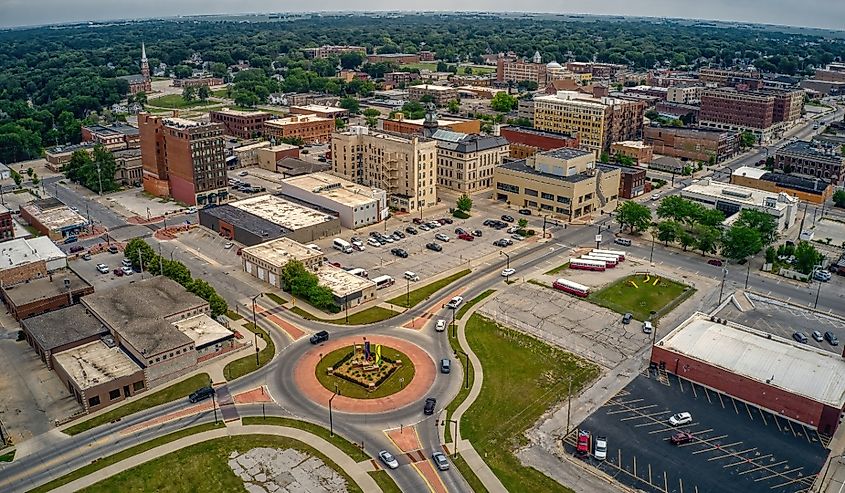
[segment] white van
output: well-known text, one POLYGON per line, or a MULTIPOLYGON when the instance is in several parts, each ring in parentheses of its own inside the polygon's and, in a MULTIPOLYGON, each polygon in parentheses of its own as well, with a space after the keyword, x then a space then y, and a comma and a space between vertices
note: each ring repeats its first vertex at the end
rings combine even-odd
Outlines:
POLYGON ((614 238, 614 243, 625 246, 631 246, 632 243, 630 239, 624 238, 614 238))
POLYGON ((460 296, 457 296, 453 298, 446 304, 446 308, 452 309, 456 309, 463 303, 464 299, 460 296))
POLYGON ((349 254, 353 252, 353 246, 348 242, 340 238, 333 239, 333 247, 338 250, 344 253, 349 254))
POLYGON ((404 278, 406 279, 414 282, 419 281, 419 276, 415 273, 410 271, 406 271, 405 273, 404 271, 404 278))
POLYGON ((318 245, 314 244, 309 244, 304 246, 307 248, 321 253, 322 253, 322 250, 318 245))
POLYGON ((350 274, 365 278, 368 278, 368 272, 365 270, 361 268, 355 268, 348 270, 350 274))

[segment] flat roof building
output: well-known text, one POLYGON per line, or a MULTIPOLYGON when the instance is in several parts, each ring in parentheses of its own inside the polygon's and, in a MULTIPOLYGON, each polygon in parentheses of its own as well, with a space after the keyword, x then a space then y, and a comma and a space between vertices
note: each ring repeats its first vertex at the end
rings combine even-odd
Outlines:
POLYGON ((748 187, 714 181, 706 177, 680 190, 682 197, 721 211, 725 214, 726 221, 732 221, 732 217, 744 208, 752 209, 772 215, 778 223, 778 230, 785 230, 792 226, 796 219, 798 211, 798 200, 784 193, 773 193, 748 187))
POLYGON ((78 213, 57 199, 53 198, 46 198, 33 201, 25 205, 20 206, 20 217, 42 234, 55 241, 79 235, 88 225, 88 221, 78 213))
POLYGON ((344 119, 348 119, 349 115, 349 110, 340 107, 312 104, 297 106, 290 106, 289 111, 291 115, 302 114, 306 115, 311 114, 323 118, 334 120, 338 118, 344 119))
POLYGON ((52 355, 67 349, 98 340, 103 336, 109 334, 108 329, 83 306, 75 305, 20 320, 25 338, 50 370, 55 365, 52 355))
POLYGON ((786 193, 801 200, 817 204, 821 204, 833 195, 834 186, 828 181, 804 175, 794 174, 788 174, 781 172, 770 172, 764 169, 744 166, 737 169, 732 173, 730 183, 775 193, 786 193))
POLYGON ((334 295, 335 303, 341 310, 347 307, 353 307, 365 302, 375 299, 375 295, 377 287, 375 283, 366 278, 351 274, 343 269, 327 263, 321 265, 316 274, 319 280, 319 284, 331 290, 334 295))
POLYGON ((418 101, 425 96, 431 96, 432 102, 438 106, 445 106, 449 101, 457 99, 458 94, 455 88, 448 86, 429 84, 412 85, 407 88, 410 101, 418 101))
POLYGON ((242 139, 248 139, 260 136, 263 132, 263 123, 274 116, 270 113, 265 111, 248 111, 236 110, 228 108, 222 108, 222 109, 210 111, 209 115, 211 123, 222 123, 225 129, 225 133, 242 139))
POLYGON ((0 284, 5 286, 40 278, 45 277, 51 272, 67 267, 67 255, 63 252, 47 237, 38 237, 34 238, 20 238, 0 243, 0 284))
POLYGON ((176 320, 172 323, 173 327, 193 341, 196 350, 198 354, 198 361, 200 361, 210 346, 219 345, 234 338, 234 333, 225 327, 205 313, 202 313, 189 318, 176 320))
POLYGON ((12 316, 18 320, 55 310, 78 303, 81 297, 94 292, 94 288, 71 269, 60 269, 47 276, 18 283, 0 286, 3 300, 12 316))
POLYGON ((845 184, 845 174, 842 169, 845 165, 845 158, 840 150, 836 147, 823 145, 817 142, 808 142, 799 140, 787 144, 776 150, 774 168, 787 173, 797 173, 831 181, 837 185, 845 184))
POLYGON ((524 159, 537 153, 565 147, 570 148, 579 148, 579 142, 577 134, 549 132, 537 130, 529 128, 508 125, 500 128, 500 136, 505 138, 509 144, 509 157, 513 159, 524 159))
POLYGON ((335 120, 318 116, 314 114, 301 114, 288 117, 269 120, 264 123, 264 133, 265 137, 280 141, 280 139, 300 139, 306 143, 325 143, 329 141, 332 133, 335 128, 335 120))
POLYGON ((653 157, 653 147, 641 141, 622 141, 620 142, 614 142, 611 146, 611 155, 621 155, 632 158, 636 164, 652 162, 653 157))
POLYGON ((281 182, 280 193, 284 196, 331 211, 337 214, 343 227, 350 229, 356 229, 380 222, 388 216, 387 196, 384 190, 355 183, 327 173, 318 172, 285 179, 281 182))
POLYGON ((280 238, 242 249, 242 259, 244 272, 249 274, 280 289, 284 288, 281 277, 282 271, 289 261, 294 260, 302 262, 305 267, 313 272, 317 271, 323 262, 323 254, 288 238, 280 238))
POLYGON ((717 163, 735 155, 739 152, 739 134, 733 131, 702 128, 686 128, 647 126, 643 129, 643 142, 654 147, 654 154, 700 161, 717 163))
POLYGON ((393 119, 380 120, 381 127, 385 132, 389 132, 408 135, 414 135, 429 136, 435 129, 442 129, 469 134, 480 134, 481 120, 473 119, 437 118, 433 121, 429 121, 427 126, 426 119, 406 119, 402 113, 398 113, 393 119))
POLYGON ((840 355, 701 313, 695 313, 652 347, 651 362, 686 379, 758 406, 784 418, 805 424, 831 436, 838 426, 840 415, 845 407, 845 359, 840 355))
POLYGON ((272 146, 264 146, 256 150, 256 164, 263 169, 278 173, 285 173, 285 168, 280 166, 280 162, 287 159, 299 160, 300 151, 298 146, 287 144, 279 144, 272 146))

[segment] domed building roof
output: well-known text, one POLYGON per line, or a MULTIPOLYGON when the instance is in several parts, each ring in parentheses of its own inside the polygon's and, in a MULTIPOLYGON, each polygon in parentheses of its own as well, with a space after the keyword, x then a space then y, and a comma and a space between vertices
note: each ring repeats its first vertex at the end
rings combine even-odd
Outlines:
POLYGON ((556 69, 563 68, 562 65, 561 65, 555 61, 554 61, 547 63, 547 68, 550 69, 556 69))

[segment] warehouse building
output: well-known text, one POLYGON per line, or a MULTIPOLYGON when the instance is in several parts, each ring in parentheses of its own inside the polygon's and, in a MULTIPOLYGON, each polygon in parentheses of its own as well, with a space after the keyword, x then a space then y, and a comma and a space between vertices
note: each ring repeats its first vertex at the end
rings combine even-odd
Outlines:
POLYGON ((58 241, 71 237, 75 237, 84 231, 88 224, 85 218, 57 199, 53 198, 48 198, 33 201, 20 207, 20 217, 42 234, 54 241, 58 241))
POLYGON ((386 192, 381 189, 354 183, 330 174, 318 172, 285 179, 281 183, 280 191, 283 196, 328 210, 337 214, 343 227, 350 229, 356 229, 378 223, 389 215, 386 192))
POLYGON ((733 216, 743 209, 749 208, 772 215, 778 223, 778 230, 786 230, 794 224, 798 213, 798 199, 790 196, 783 192, 775 193, 737 185, 713 181, 706 177, 682 189, 680 193, 681 197, 700 203, 704 206, 722 211, 725 215, 727 221, 731 221, 733 216))
POLYGON ((95 288, 70 269, 62 269, 44 277, 14 284, 0 285, 0 292, 10 314, 17 320, 63 308, 78 303, 82 296, 93 293, 95 288))
POLYGON ((840 355, 701 313, 695 313, 652 347, 651 363, 678 376, 759 407, 784 418, 805 424, 827 435, 832 435, 837 427, 845 405, 845 359, 840 355))
POLYGON ((199 211, 199 224, 248 247, 270 240, 285 237, 304 243, 309 243, 324 237, 339 234, 341 230, 340 220, 333 212, 306 207, 272 195, 261 195, 219 206, 205 208, 199 211))
POLYGON ((801 200, 817 204, 821 204, 832 197, 835 186, 828 181, 810 176, 797 174, 789 174, 781 172, 770 172, 765 169, 743 166, 734 171, 731 176, 730 183, 775 193, 784 192, 801 200))
POLYGON ((67 267, 67 255, 63 252, 47 237, 37 237, 32 239, 21 238, 3 242, 0 246, 0 284, 9 285, 33 280, 46 276, 50 273, 67 267))

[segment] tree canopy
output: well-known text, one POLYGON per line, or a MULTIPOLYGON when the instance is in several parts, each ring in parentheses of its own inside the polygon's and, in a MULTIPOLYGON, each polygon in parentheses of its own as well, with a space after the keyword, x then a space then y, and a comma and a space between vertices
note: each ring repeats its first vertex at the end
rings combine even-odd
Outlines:
POLYGON ((617 212, 617 219, 624 230, 625 226, 629 227, 632 233, 634 233, 639 230, 646 230, 651 223, 651 211, 648 207, 633 201, 625 201, 619 208, 617 212))

